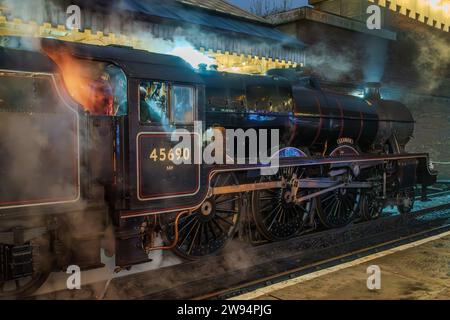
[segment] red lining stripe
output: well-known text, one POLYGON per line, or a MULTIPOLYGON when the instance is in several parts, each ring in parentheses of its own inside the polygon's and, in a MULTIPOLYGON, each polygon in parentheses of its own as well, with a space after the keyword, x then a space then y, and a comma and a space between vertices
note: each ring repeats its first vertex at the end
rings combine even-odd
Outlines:
POLYGON ((357 140, 355 141, 356 145, 359 141, 361 137, 365 126, 364 123, 364 116, 362 111, 360 110, 361 123, 361 127, 357 140))
POLYGON ((343 108, 339 100, 336 97, 336 101, 340 109, 341 115, 341 129, 339 135, 339 139, 342 138, 344 130, 345 122, 344 117, 344 113, 343 108))
POLYGON ((316 143, 320 136, 322 130, 323 120, 323 116, 322 112, 321 105, 319 98, 315 95, 316 102, 319 109, 320 116, 320 120, 318 128, 318 131, 316 136, 311 145, 312 146, 316 143))

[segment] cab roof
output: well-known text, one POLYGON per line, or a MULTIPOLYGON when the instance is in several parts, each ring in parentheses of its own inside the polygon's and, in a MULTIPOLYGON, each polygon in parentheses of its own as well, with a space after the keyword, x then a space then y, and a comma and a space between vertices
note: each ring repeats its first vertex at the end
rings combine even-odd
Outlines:
POLYGON ((37 72, 57 72, 58 68, 53 62, 44 52, 42 48, 58 50, 59 51, 64 50, 75 57, 85 59, 103 61, 113 63, 122 68, 126 75, 130 78, 151 79, 203 84, 202 79, 197 75, 195 71, 187 62, 180 58, 175 56, 153 53, 128 47, 118 46, 101 46, 68 42, 52 39, 40 39, 40 40, 28 38, 10 37, 8 42, 5 47, 0 47, 0 68, 4 69, 37 72))

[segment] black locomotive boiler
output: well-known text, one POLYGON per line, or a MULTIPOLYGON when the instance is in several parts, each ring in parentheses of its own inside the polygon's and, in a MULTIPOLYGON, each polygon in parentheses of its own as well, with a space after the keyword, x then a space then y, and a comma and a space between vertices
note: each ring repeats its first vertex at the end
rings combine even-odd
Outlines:
POLYGON ((414 204, 414 185, 428 186, 436 182, 436 172, 431 170, 428 154, 409 154, 404 150, 414 132, 414 120, 408 110, 401 102, 382 100, 377 85, 369 86, 365 99, 324 91, 315 79, 276 69, 266 76, 245 76, 193 69, 180 58, 155 54, 124 47, 83 45, 46 39, 38 42, 20 38, 7 38, 0 54, 0 296, 15 296, 29 294, 43 283, 50 272, 76 265, 85 270, 102 266, 101 251, 115 258, 117 267, 127 267, 149 261, 149 253, 156 250, 171 250, 188 259, 197 259, 218 253, 239 233, 241 239, 269 241, 285 240, 319 228, 339 228, 356 221, 376 219, 386 205, 397 205, 401 214, 407 214, 414 204), (174 166, 173 158, 192 160, 195 151, 178 147, 171 137, 176 129, 182 129, 184 138, 203 146, 209 130, 254 129, 280 130, 279 170, 270 175, 262 175, 263 164, 238 164, 229 160, 224 164, 197 164, 191 160, 174 166), (156 246, 158 235, 164 239, 164 247, 156 246), (195 122, 202 124, 202 132, 195 132, 195 122))

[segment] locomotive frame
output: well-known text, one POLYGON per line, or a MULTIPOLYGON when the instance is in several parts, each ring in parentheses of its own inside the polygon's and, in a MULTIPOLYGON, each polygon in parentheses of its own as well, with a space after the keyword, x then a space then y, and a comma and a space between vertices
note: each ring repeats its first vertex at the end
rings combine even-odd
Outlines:
MULTIPOLYGON (((404 141, 397 141, 396 136, 384 137, 393 126, 389 113, 393 113, 395 102, 388 102, 382 107, 387 118, 381 119, 372 111, 364 116, 359 101, 345 100, 351 107, 344 109, 339 95, 325 95, 313 80, 304 86, 279 76, 247 78, 248 83, 274 83, 281 88, 292 85, 297 90, 291 94, 304 109, 297 109, 295 129, 313 128, 310 132, 303 131, 304 136, 312 136, 308 147, 293 146, 299 138, 291 135, 283 147, 295 149, 296 156, 281 157, 278 173, 266 178, 259 173, 266 165, 186 165, 168 170, 165 163, 150 163, 143 149, 173 148, 174 144, 168 137, 167 127, 161 124, 143 125, 140 121, 140 81, 164 81, 171 86, 178 84, 192 88, 195 96, 193 119, 206 123, 206 129, 216 126, 231 127, 247 113, 229 113, 229 118, 215 111, 208 110, 207 91, 212 84, 219 87, 223 81, 238 87, 243 76, 223 75, 208 71, 196 72, 179 58, 154 54, 122 47, 98 47, 44 39, 40 46, 62 51, 79 60, 107 62, 121 68, 127 77, 127 97, 128 115, 121 117, 91 116, 69 95, 60 69, 44 52, 5 48, 0 48, 0 74, 50 75, 62 102, 77 114, 77 128, 73 134, 78 142, 78 198, 70 203, 40 203, 29 208, 0 206, 0 296, 29 294, 41 285, 50 271, 64 269, 73 264, 87 270, 101 266, 101 248, 110 256, 115 255, 117 267, 127 267, 149 261, 149 253, 154 250, 173 249, 186 259, 194 259, 217 253, 238 233, 244 233, 243 223, 249 223, 251 230, 266 241, 283 240, 315 229, 319 223, 328 228, 342 227, 359 219, 376 219, 385 205, 397 205, 402 213, 407 214, 412 208, 414 184, 426 186, 435 184, 437 173, 430 169, 428 154, 408 154, 404 152, 404 141), (390 150, 370 150, 365 141, 375 134, 380 141, 391 140, 390 150), (168 189, 169 193, 141 197, 141 180, 150 181, 150 189, 168 189), (271 202, 283 217, 269 225, 271 202), (162 233, 167 243, 162 247, 154 245, 155 236, 162 233), (13 282, 12 291, 3 291, 7 282, 13 282), (24 285, 19 284, 26 276, 32 279, 24 285), (154 139, 164 136, 168 139, 154 139)), ((172 124, 169 130, 184 129, 192 133, 194 124, 172 124)), ((408 131, 409 121, 399 121, 400 135, 408 131)), ((261 124, 249 120, 245 125, 250 128, 261 124)), ((283 123, 293 115, 288 115, 274 120, 283 123)), ((40 183, 24 179, 36 189, 40 183)), ((4 158, 0 163, 0 169, 9 165, 4 158)), ((30 39, 14 39, 25 43, 30 39)))

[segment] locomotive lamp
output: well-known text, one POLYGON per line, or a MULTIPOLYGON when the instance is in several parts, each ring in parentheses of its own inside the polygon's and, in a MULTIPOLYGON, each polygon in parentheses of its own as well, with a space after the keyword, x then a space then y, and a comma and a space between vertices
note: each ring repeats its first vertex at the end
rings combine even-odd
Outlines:
POLYGON ((367 82, 364 89, 364 98, 368 100, 380 100, 381 98, 381 83, 375 82, 367 82))

